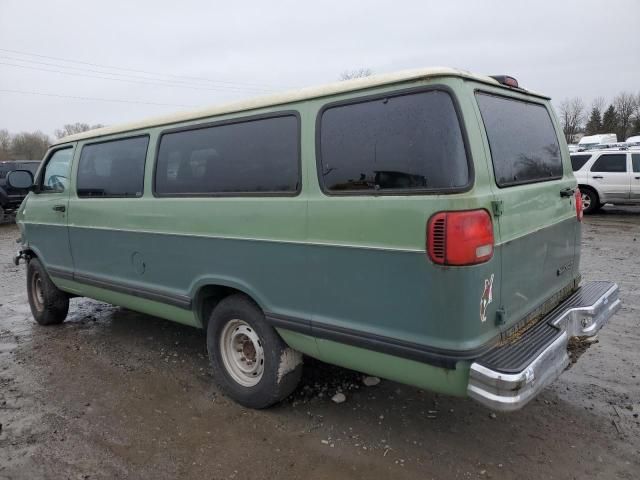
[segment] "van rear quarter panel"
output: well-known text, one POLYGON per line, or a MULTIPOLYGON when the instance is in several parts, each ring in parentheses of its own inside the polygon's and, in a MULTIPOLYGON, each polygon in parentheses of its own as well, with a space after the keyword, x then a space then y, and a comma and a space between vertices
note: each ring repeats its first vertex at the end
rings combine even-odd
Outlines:
MULTIPOLYGON (((307 193, 308 203, 308 238, 310 243, 328 245, 310 250, 310 288, 313 293, 311 308, 314 328, 337 327, 446 350, 471 350, 495 338, 495 305, 500 301, 494 289, 494 300, 487 310, 487 321, 481 321, 480 302, 487 281, 498 276, 500 269, 499 251, 488 263, 465 267, 445 267, 433 264, 426 255, 426 230, 428 219, 437 211, 485 209, 491 212, 492 191, 488 184, 489 175, 481 141, 481 134, 472 102, 459 78, 441 78, 422 85, 443 85, 451 89, 457 101, 460 118, 465 131, 474 178, 470 190, 461 193, 445 194, 331 196, 320 191, 317 169, 310 171, 307 193)), ((326 102, 354 97, 350 95, 310 103, 310 116, 315 117, 326 102)), ((302 148, 310 157, 307 162, 316 166, 316 148, 302 148)))

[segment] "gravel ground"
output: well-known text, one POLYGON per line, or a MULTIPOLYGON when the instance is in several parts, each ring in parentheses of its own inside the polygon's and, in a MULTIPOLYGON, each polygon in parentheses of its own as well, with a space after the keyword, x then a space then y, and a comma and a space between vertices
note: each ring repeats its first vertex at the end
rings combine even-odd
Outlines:
POLYGON ((25 295, 24 266, 14 267, 10 262, 18 232, 14 225, 0 225, 0 479, 196 478, 200 479, 297 478, 314 479, 451 478, 610 478, 635 479, 640 478, 640 292, 637 288, 640 275, 640 208, 606 208, 601 214, 585 217, 582 265, 584 279, 612 279, 620 284, 624 306, 595 343, 559 380, 522 411, 510 414, 493 413, 469 400, 441 396, 384 380, 376 386, 365 386, 361 374, 306 360, 303 384, 285 403, 266 411, 250 411, 220 396, 210 377, 202 333, 193 329, 87 299, 73 299, 69 319, 59 327, 38 327, 31 318, 25 295), (330 398, 341 390, 347 401, 336 405, 330 398))

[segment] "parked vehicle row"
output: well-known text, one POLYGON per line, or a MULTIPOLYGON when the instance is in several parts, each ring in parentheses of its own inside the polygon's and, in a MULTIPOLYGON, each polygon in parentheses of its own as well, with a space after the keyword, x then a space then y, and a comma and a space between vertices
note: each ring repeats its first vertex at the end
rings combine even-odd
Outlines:
POLYGON ((35 174, 41 161, 20 160, 22 161, 0 161, 0 222, 2 222, 5 216, 15 213, 28 193, 27 189, 16 189, 7 184, 7 176, 11 171, 18 170, 28 170, 35 174))
POLYGON ((579 140, 577 145, 579 149, 585 150, 588 149, 595 148, 600 145, 607 144, 614 144, 618 142, 617 135, 612 133, 605 134, 600 134, 588 136, 584 136, 579 140))
POLYGON ((35 321, 47 326, 65 321, 71 295, 90 297, 203 329, 215 378, 224 392, 247 407, 264 408, 288 396, 300 379, 303 354, 344 367, 447 394, 470 397, 496 410, 514 410, 526 404, 568 367, 568 342, 571 337, 593 337, 619 307, 618 286, 608 281, 582 282, 579 269, 582 207, 562 133, 547 97, 522 89, 510 76, 484 77, 452 69, 435 68, 375 76, 185 114, 96 130, 61 139, 49 150, 33 184, 30 171, 11 172, 9 182, 31 190, 17 215, 23 243, 14 261, 26 260, 28 297, 35 321))
POLYGON ((585 213, 595 212, 607 203, 622 205, 640 205, 640 151, 628 150, 599 150, 580 153, 571 154, 571 162, 582 196, 583 209, 585 213))
POLYGON ((578 144, 569 144, 568 146, 570 153, 575 153, 584 151, 608 149, 640 149, 640 135, 631 136, 623 142, 618 142, 616 134, 599 134, 601 135, 586 136, 581 139, 578 144))

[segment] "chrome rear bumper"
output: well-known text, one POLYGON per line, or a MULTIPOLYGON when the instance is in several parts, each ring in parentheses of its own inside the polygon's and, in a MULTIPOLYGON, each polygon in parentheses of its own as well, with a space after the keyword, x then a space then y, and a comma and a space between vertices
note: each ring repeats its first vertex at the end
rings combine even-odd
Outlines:
POLYGON ((570 363, 567 351, 569 339, 573 337, 589 338, 595 336, 621 306, 618 285, 610 282, 588 282, 562 303, 543 320, 524 334, 516 341, 497 347, 472 363, 467 391, 469 396, 491 409, 502 411, 512 411, 521 408, 561 374, 570 363))

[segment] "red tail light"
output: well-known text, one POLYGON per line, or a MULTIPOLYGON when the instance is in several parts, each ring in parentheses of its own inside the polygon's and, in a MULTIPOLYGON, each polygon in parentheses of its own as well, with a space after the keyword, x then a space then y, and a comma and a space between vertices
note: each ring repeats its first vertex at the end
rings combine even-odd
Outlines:
POLYGON ((575 197, 575 203, 577 218, 579 222, 581 222, 583 218, 583 207, 582 196, 580 191, 578 187, 576 187, 574 195, 575 197))
POLYGON ((492 220, 487 210, 468 211, 440 212, 432 216, 428 222, 427 235, 427 249, 429 257, 434 263, 445 265, 471 265, 485 262, 492 258, 494 247, 494 240, 492 220))

